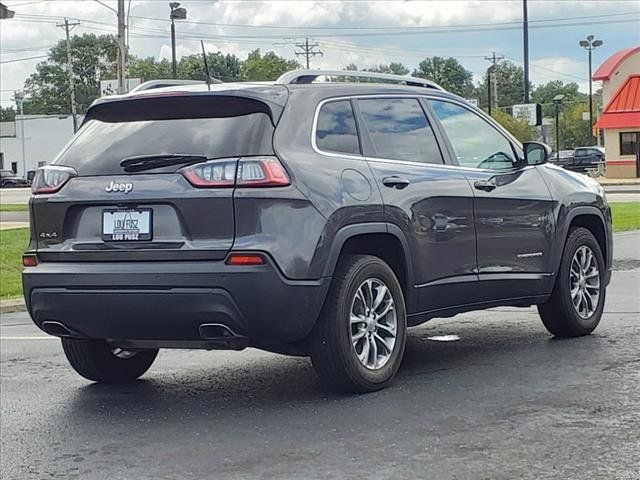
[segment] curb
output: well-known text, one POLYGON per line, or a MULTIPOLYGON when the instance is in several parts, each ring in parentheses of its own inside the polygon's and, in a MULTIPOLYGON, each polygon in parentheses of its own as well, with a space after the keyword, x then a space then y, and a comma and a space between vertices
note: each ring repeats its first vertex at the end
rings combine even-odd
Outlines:
POLYGON ((26 311, 26 307, 25 303, 23 299, 12 299, 10 300, 4 300, 0 301, 0 314, 2 314, 26 311))

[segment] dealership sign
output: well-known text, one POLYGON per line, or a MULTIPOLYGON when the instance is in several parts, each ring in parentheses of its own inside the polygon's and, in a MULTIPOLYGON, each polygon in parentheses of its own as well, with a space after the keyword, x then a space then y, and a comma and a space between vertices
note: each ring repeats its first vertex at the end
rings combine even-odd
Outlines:
POLYGON ((533 103, 534 104, 521 104, 513 105, 512 110, 512 114, 514 118, 521 118, 526 120, 529 125, 538 126, 542 124, 542 112, 541 105, 533 103))

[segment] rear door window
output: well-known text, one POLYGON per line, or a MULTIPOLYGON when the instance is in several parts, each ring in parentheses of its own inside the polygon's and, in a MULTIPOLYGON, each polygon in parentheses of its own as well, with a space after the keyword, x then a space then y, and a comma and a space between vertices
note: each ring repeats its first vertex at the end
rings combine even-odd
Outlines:
POLYGON ((375 99, 359 99, 358 103, 362 118, 374 150, 374 157, 397 160, 439 164, 443 163, 443 158, 430 123, 418 100, 414 98, 377 98, 375 99))
POLYGON ((333 101, 323 104, 319 111, 316 129, 316 145, 322 151, 357 155, 361 154, 355 119, 350 100, 341 100, 339 101, 333 101))

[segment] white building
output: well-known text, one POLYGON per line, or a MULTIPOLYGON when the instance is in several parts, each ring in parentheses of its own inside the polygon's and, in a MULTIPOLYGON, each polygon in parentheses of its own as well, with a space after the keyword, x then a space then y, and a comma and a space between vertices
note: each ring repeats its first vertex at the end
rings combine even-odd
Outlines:
MULTIPOLYGON (((15 170, 19 176, 25 177, 26 173, 50 162, 73 136, 73 124, 71 115, 17 115, 15 122, 3 122, 0 128, 0 169, 15 170), (23 167, 23 160, 26 167, 23 167)), ((81 116, 79 122, 83 121, 81 116)))

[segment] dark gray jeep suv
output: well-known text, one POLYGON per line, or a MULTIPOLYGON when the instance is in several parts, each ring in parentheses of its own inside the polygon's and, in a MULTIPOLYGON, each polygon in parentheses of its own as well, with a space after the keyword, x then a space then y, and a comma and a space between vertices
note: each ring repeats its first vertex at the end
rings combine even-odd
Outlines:
POLYGON ((523 145, 481 111, 426 80, 371 74, 378 83, 316 82, 345 72, 291 71, 272 84, 229 84, 179 86, 102 99, 92 105, 79 132, 50 165, 37 171, 30 203, 31 241, 24 258, 24 293, 33 321, 46 332, 59 337, 72 368, 91 381, 129 382, 148 370, 160 348, 241 349, 250 346, 285 354, 310 356, 319 376, 331 389, 369 392, 389 384, 403 359, 407 328, 437 317, 503 305, 537 306, 546 328, 556 336, 578 336, 592 333, 601 318, 612 261, 611 213, 601 187, 591 179, 546 163, 549 148, 536 142, 523 145))

